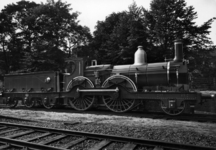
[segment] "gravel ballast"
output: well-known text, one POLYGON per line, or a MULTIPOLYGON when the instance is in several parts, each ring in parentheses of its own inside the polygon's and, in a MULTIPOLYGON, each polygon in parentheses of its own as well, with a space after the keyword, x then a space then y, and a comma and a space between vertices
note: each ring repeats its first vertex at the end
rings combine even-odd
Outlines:
MULTIPOLYGON (((41 122, 30 122, 7 119, 0 118, 0 121, 7 122, 23 124, 28 125, 33 125, 43 127, 50 127, 54 128, 71 130, 104 134, 123 136, 148 139, 155 140, 160 140, 168 142, 173 142, 185 144, 190 144, 202 146, 207 146, 216 147, 216 123, 204 123, 185 121, 164 120, 160 119, 154 119, 133 117, 117 116, 87 114, 75 113, 77 114, 67 113, 63 113, 40 111, 24 110, 20 110, 0 109, 0 115, 8 115, 14 117, 26 119, 30 119, 34 118, 41 122), (68 125, 63 123, 65 122, 81 122, 75 125, 68 125)), ((97 141, 87 141, 87 145, 91 145, 97 141)), ((60 145, 65 142, 55 143, 54 145, 60 145)), ((114 143, 112 146, 111 144, 109 148, 116 147, 114 143)), ((116 145, 119 146, 119 144, 116 145)))

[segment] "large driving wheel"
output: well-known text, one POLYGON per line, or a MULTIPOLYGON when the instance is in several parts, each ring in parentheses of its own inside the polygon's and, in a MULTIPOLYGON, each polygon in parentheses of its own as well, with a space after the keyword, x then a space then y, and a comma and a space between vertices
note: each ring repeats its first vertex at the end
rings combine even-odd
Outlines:
MULTIPOLYGON (((169 115, 174 115, 172 116, 177 115, 178 115, 184 112, 185 108, 186 105, 184 101, 181 102, 180 106, 176 107, 168 106, 171 104, 165 104, 162 100, 161 102, 161 107, 163 111, 164 112, 169 115)), ((168 100, 171 101, 172 103, 172 100, 168 100)))
MULTIPOLYGON (((107 108, 114 112, 126 112, 130 110, 134 107, 135 101, 135 99, 123 99, 120 97, 119 97, 116 99, 114 99, 110 96, 103 96, 103 101, 107 108)), ((121 75, 115 75, 113 76, 112 76, 105 81, 102 86, 104 88, 109 88, 111 85, 116 84, 116 85, 124 87, 129 92, 137 92, 137 89, 133 81, 129 78, 125 76, 121 75)))
MULTIPOLYGON (((84 111, 90 109, 93 105, 95 101, 95 96, 91 95, 87 95, 82 97, 76 98, 70 97, 68 100, 70 106, 76 110, 80 111, 84 111)), ((73 88, 74 85, 78 85, 84 88, 94 88, 94 84, 87 78, 82 76, 79 76, 70 81, 66 89, 66 91, 68 91, 73 88)))
POLYGON ((50 109, 54 107, 56 102, 56 99, 51 97, 46 97, 42 99, 42 104, 45 108, 50 109))
POLYGON ((24 103, 27 108, 33 108, 35 106, 35 102, 36 104, 35 98, 28 98, 24 100, 24 103))
POLYGON ((7 100, 7 106, 10 108, 15 108, 18 104, 19 99, 16 97, 13 98, 13 97, 9 98, 7 100))

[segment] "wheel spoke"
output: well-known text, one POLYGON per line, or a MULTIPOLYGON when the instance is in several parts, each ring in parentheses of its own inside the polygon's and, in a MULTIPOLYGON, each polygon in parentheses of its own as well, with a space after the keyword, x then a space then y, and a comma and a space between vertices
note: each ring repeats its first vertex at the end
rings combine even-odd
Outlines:
POLYGON ((113 101, 115 102, 115 105, 113 105, 113 108, 117 108, 115 109, 118 110, 117 101, 113 101))
POLYGON ((88 100, 89 104, 93 103, 91 102, 96 98, 92 96, 89 98, 92 98, 88 100))
POLYGON ((118 104, 118 100, 116 100, 115 103, 114 108, 117 108, 115 109, 119 111, 118 104))
POLYGON ((110 107, 111 107, 115 105, 115 102, 114 99, 110 105, 110 107))
POLYGON ((85 104, 84 99, 82 99, 81 102, 81 109, 84 109, 86 107, 85 104))
POLYGON ((110 99, 110 100, 105 101, 107 102, 105 103, 110 104, 114 101, 110 99))
POLYGON ((82 108, 86 108, 88 105, 86 102, 85 97, 82 102, 84 107, 82 108))
POLYGON ((111 98, 105 102, 108 104, 109 104, 113 102, 113 101, 111 98))
POLYGON ((125 111, 127 108, 125 106, 126 102, 124 105, 124 101, 122 101, 122 105, 125 111))
POLYGON ((76 103, 76 99, 70 99, 70 103, 71 102, 75 104, 76 103))
POLYGON ((126 100, 125 102, 124 100, 125 105, 128 107, 131 105, 127 103, 130 103, 126 100))
POLYGON ((87 100, 85 99, 83 102, 86 108, 87 107, 88 107, 89 104, 87 100))
POLYGON ((85 98, 86 102, 88 102, 90 105, 91 103, 94 98, 92 97, 87 97, 85 98))
POLYGON ((86 108, 89 104, 91 104, 91 102, 89 102, 89 101, 86 97, 83 102, 84 102, 86 108))

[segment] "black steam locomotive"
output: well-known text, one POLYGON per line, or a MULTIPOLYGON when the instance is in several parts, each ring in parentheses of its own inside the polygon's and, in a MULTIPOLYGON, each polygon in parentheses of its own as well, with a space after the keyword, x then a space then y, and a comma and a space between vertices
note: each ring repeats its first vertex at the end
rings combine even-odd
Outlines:
POLYGON ((85 60, 82 58, 73 57, 66 60, 67 65, 65 69, 65 73, 55 72, 39 72, 20 74, 9 74, 4 76, 4 90, 2 94, 5 98, 9 107, 16 107, 20 99, 26 107, 31 108, 38 104, 40 104, 49 109, 59 105, 68 106, 68 105, 77 110, 82 111, 90 109, 92 106, 101 105, 105 106, 112 111, 117 112, 125 112, 131 110, 148 101, 151 100, 159 101, 162 110, 169 115, 177 115, 185 112, 186 108, 193 108, 196 103, 202 99, 202 94, 195 92, 191 92, 189 88, 187 61, 183 59, 183 48, 181 40, 176 40, 174 45, 175 47, 175 55, 174 59, 166 62, 154 63, 147 63, 147 56, 141 45, 139 47, 135 54, 134 64, 128 65, 118 65, 114 66, 107 64, 98 65, 96 60, 91 61, 91 66, 85 66, 85 60))

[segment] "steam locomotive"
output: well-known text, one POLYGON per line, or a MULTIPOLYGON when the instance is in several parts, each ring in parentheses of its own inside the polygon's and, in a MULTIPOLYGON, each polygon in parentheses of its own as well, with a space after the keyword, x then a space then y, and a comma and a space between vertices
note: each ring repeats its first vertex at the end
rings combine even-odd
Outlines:
POLYGON ((178 115, 185 112, 186 108, 193 108, 196 103, 202 99, 202 95, 197 92, 191 92, 189 88, 187 61, 183 57, 183 47, 181 39, 174 42, 175 57, 171 61, 156 63, 147 63, 147 56, 142 46, 138 46, 138 49, 135 54, 134 59, 134 64, 126 65, 116 65, 104 64, 98 65, 96 60, 92 60, 91 66, 86 66, 84 58, 72 57, 66 60, 67 65, 64 73, 55 71, 49 72, 39 72, 29 73, 9 74, 4 76, 4 90, 1 95, 6 98, 7 104, 11 108, 16 107, 20 100, 26 107, 31 108, 38 104, 42 104, 45 108, 50 109, 56 106, 70 106, 75 109, 81 111, 87 110, 96 105, 102 105, 114 112, 125 112, 131 110, 148 101, 153 100, 160 102, 161 109, 168 115, 178 115))

